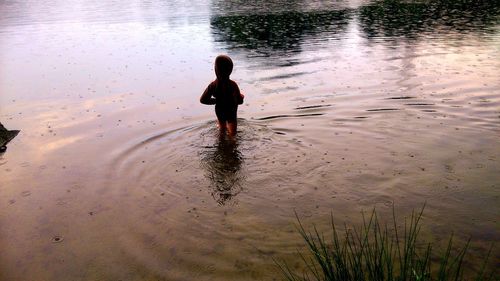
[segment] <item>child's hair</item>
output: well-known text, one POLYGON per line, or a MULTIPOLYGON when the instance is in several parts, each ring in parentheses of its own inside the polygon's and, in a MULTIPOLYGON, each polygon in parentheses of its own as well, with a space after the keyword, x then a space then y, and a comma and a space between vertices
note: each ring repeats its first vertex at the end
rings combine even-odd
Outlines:
POLYGON ((222 76, 227 77, 231 74, 233 67, 233 63, 230 57, 226 55, 220 55, 216 57, 215 62, 216 67, 218 71, 222 76))

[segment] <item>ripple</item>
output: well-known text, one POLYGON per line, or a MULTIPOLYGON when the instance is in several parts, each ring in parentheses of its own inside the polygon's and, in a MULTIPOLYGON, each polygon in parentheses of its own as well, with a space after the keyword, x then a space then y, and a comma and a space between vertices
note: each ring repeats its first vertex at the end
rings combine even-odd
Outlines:
POLYGON ((333 105, 328 104, 326 105, 316 105, 306 106, 302 106, 294 108, 295 110, 312 109, 327 107, 331 107, 333 105))
POLYGON ((404 105, 413 106, 432 106, 436 104, 430 103, 408 103, 404 105))
POLYGON ((365 111, 373 112, 388 111, 397 111, 401 109, 395 108, 377 108, 375 109, 368 109, 365 111))
POLYGON ((275 119, 294 118, 306 117, 319 116, 324 115, 324 113, 311 113, 309 114, 287 114, 275 115, 258 118, 254 119, 257 120, 266 120, 275 119))
POLYGON ((284 79, 293 78, 300 76, 314 74, 314 72, 307 72, 303 71, 305 72, 286 73, 288 74, 275 75, 275 76, 261 78, 260 81, 267 81, 276 80, 280 81, 284 79))
POLYGON ((232 267, 235 262, 232 247, 245 254, 262 256, 262 260, 255 261, 265 267, 268 262, 269 250, 291 244, 290 239, 283 241, 277 234, 288 236, 294 233, 283 234, 276 226, 271 229, 258 214, 269 213, 270 217, 279 217, 286 213, 288 217, 292 205, 289 201, 296 195, 306 194, 314 191, 308 179, 296 180, 310 173, 315 174, 321 170, 321 163, 310 163, 309 158, 318 153, 292 134, 297 131, 271 127, 263 122, 239 119, 237 136, 233 139, 220 136, 214 122, 209 122, 160 130, 139 136, 117 148, 110 170, 110 185, 106 187, 109 197, 116 201, 117 212, 128 215, 120 217, 126 229, 120 236, 121 246, 129 257, 139 261, 151 270, 162 267, 146 256, 159 256, 165 259, 174 259, 175 269, 165 275, 175 279, 176 274, 184 275, 195 267, 202 273, 215 265, 219 274, 233 271, 232 267), (168 231, 168 235, 154 235, 161 229, 168 231), (289 134, 280 134, 281 130, 289 134), (277 210, 269 212, 278 206, 277 210))
POLYGON ((395 100, 399 100, 404 99, 402 100, 409 99, 413 99, 416 97, 410 96, 400 96, 396 97, 390 97, 385 99, 395 100))
POLYGON ((111 166, 112 172, 110 176, 113 182, 113 188, 119 198, 132 197, 155 201, 162 200, 174 200, 176 205, 180 203, 176 200, 184 198, 190 200, 206 200, 207 193, 218 205, 234 204, 239 194, 244 191, 247 177, 250 173, 254 177, 272 178, 283 173, 282 169, 275 170, 261 169, 273 163, 287 161, 284 155, 289 155, 290 149, 299 152, 303 150, 303 145, 300 140, 296 140, 286 135, 285 130, 272 130, 267 125, 254 121, 240 120, 239 122, 238 135, 234 140, 219 136, 218 130, 212 122, 204 123, 157 132, 137 139, 124 145, 116 155, 111 166))

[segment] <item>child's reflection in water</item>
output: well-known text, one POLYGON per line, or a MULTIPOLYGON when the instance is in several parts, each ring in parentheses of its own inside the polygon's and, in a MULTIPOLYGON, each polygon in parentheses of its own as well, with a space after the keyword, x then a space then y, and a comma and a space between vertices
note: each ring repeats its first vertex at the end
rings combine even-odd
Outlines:
POLYGON ((244 177, 241 172, 241 168, 243 163, 243 159, 242 155, 238 149, 238 142, 237 138, 231 138, 224 134, 221 134, 218 139, 217 143, 213 146, 205 147, 201 154, 202 154, 202 166, 205 168, 207 177, 210 179, 213 188, 212 195, 217 202, 221 205, 225 205, 229 201, 242 190, 241 184, 244 177))

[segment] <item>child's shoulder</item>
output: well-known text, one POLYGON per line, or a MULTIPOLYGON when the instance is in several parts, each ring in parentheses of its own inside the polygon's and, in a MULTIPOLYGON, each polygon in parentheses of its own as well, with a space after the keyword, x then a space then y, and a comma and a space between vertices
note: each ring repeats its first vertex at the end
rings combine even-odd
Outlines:
POLYGON ((237 87, 238 87, 238 84, 233 80, 231 79, 229 80, 232 86, 237 87))
POLYGON ((217 80, 213 80, 215 81, 210 82, 207 87, 207 88, 211 89, 215 89, 217 85, 217 80))

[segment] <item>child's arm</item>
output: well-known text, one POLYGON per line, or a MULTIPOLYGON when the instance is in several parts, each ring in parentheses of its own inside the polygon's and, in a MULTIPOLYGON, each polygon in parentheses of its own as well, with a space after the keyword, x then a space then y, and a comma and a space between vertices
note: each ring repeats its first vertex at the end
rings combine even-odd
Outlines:
POLYGON ((200 103, 208 105, 212 105, 216 103, 216 99, 212 97, 212 93, 211 86, 213 84, 210 84, 205 90, 203 94, 201 95, 200 99, 200 103))
POLYGON ((235 82, 234 84, 236 92, 236 97, 238 105, 239 105, 243 104, 244 100, 244 96, 240 91, 240 90, 237 84, 235 82))
POLYGON ((240 93, 240 98, 239 96, 238 103, 239 105, 243 104, 244 100, 244 95, 240 93))

